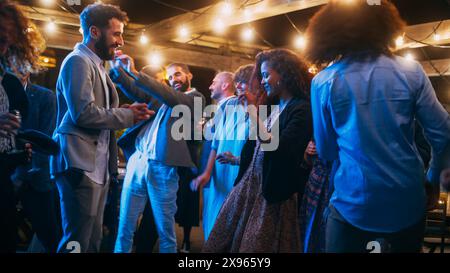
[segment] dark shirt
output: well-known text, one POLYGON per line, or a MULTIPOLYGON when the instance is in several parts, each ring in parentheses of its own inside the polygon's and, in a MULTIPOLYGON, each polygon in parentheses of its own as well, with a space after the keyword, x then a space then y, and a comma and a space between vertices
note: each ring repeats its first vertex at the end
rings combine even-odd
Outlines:
MULTIPOLYGON (((308 171, 301 167, 304 152, 312 136, 312 118, 310 104, 307 100, 293 99, 279 117, 279 147, 274 151, 264 152, 263 171, 263 178, 262 193, 265 199, 270 203, 275 203, 285 201, 295 193, 303 194, 305 185, 309 175, 308 171)), ((239 173, 235 185, 239 183, 252 161, 255 148, 255 141, 249 140, 244 146, 241 154, 240 167, 239 173)))
MULTIPOLYGON (((50 90, 40 86, 29 83, 26 88, 26 92, 29 102, 28 113, 29 111, 28 117, 22 121, 22 130, 31 129, 41 132, 51 137, 55 128, 56 118, 56 94, 50 90)), ((31 164, 18 168, 15 175, 18 180, 31 182, 31 186, 35 189, 41 191, 45 191, 50 190, 53 186, 51 182, 49 170, 49 160, 48 156, 34 152, 31 164)))

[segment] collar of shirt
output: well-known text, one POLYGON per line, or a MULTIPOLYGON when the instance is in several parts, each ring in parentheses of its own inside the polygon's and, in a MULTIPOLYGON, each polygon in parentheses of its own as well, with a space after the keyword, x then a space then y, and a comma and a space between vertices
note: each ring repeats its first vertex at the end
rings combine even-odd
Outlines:
POLYGON ((75 46, 75 49, 79 51, 84 55, 88 57, 96 64, 99 69, 104 70, 103 63, 104 65, 104 61, 88 47, 85 44, 79 43, 75 46))
POLYGON ((185 92, 185 94, 189 94, 197 91, 195 87, 192 88, 185 92))
POLYGON ((231 99, 236 97, 237 96, 234 95, 224 98, 217 103, 219 109, 223 104, 224 104, 230 100, 231 99))

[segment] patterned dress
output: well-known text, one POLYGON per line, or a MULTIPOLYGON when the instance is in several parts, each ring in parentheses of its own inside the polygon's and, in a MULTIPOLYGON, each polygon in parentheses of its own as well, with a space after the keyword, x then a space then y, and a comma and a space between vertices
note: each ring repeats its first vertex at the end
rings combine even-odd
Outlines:
POLYGON ((332 167, 331 163, 328 163, 316 158, 313 163, 313 167, 310 176, 306 185, 302 203, 300 210, 300 221, 303 244, 305 253, 321 253, 325 252, 325 233, 327 209, 333 191, 330 179, 332 167))
POLYGON ((230 193, 224 203, 209 237, 203 248, 203 252, 222 253, 296 253, 301 252, 299 220, 298 219, 298 207, 297 194, 292 195, 289 199, 283 202, 273 204, 269 204, 262 195, 262 181, 264 152, 260 149, 261 143, 257 142, 252 162, 243 177, 241 181, 230 193))
MULTIPOLYGON (((7 94, 4 88, 1 84, 1 83, 3 79, 4 72, 5 72, 3 67, 0 63, 0 114, 4 113, 9 112, 9 102, 7 94)), ((13 148, 12 145, 10 138, 8 138, 0 137, 0 153, 5 153, 9 151, 13 148)))

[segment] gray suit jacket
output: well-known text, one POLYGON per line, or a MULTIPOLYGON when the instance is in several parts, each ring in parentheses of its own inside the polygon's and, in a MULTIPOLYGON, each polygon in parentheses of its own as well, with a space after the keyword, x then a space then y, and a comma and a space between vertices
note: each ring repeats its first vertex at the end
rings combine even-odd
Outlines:
MULTIPOLYGON (((161 121, 156 138, 156 160, 162 162, 167 166, 186 167, 197 168, 196 155, 196 142, 193 135, 196 129, 196 125, 202 116, 205 100, 203 95, 199 92, 195 90, 185 93, 176 91, 170 87, 160 83, 147 75, 140 73, 137 80, 131 77, 122 69, 112 69, 111 78, 115 81, 126 95, 131 99, 140 102, 148 103, 150 109, 156 112, 161 108, 163 104, 167 105, 169 108, 161 121), (176 140, 171 136, 172 126, 181 118, 172 116, 173 107, 178 105, 187 106, 192 113, 191 117, 182 117, 185 118, 190 118, 191 130, 190 140, 176 140), (199 98, 201 103, 197 108, 201 109, 194 109, 194 98, 199 98), (196 111, 201 114, 196 118, 193 111, 196 111)), ((127 158, 133 154, 136 150, 135 141, 138 134, 145 125, 154 121, 154 116, 152 119, 137 125, 126 132, 119 141, 119 145, 127 158)))
POLYGON ((92 60, 76 48, 73 52, 68 55, 63 63, 57 83, 57 101, 58 105, 56 129, 52 138, 61 145, 59 155, 51 157, 50 171, 53 175, 64 172, 70 169, 78 169, 83 171, 92 172, 96 169, 95 159, 99 135, 102 130, 111 130, 109 149, 109 171, 111 175, 117 174, 117 146, 114 131, 133 126, 133 112, 128 109, 117 108, 119 104, 119 98, 115 87, 110 78, 106 76, 110 94, 110 109, 107 109, 105 91, 98 68, 92 60))

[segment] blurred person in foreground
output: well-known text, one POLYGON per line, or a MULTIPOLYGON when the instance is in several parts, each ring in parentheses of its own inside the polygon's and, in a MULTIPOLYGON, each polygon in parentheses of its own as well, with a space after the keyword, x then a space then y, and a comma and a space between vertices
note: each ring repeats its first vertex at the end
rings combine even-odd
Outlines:
POLYGON ((314 65, 327 67, 313 79, 311 96, 314 125, 314 135, 318 156, 329 163, 339 159, 340 164, 334 176, 334 189, 327 223, 326 252, 367 252, 376 240, 386 252, 421 252, 426 210, 435 207, 439 196, 439 179, 444 151, 450 137, 450 117, 438 100, 430 81, 419 63, 394 55, 395 39, 403 34, 405 24, 396 8, 391 2, 384 0, 378 5, 368 5, 366 0, 351 1, 332 1, 321 9, 310 21, 306 34, 310 46, 306 49, 305 55, 314 65), (424 174, 424 164, 414 141, 415 119, 420 123, 432 148, 432 160, 427 178, 424 174), (429 189, 427 199, 425 188, 429 189))

